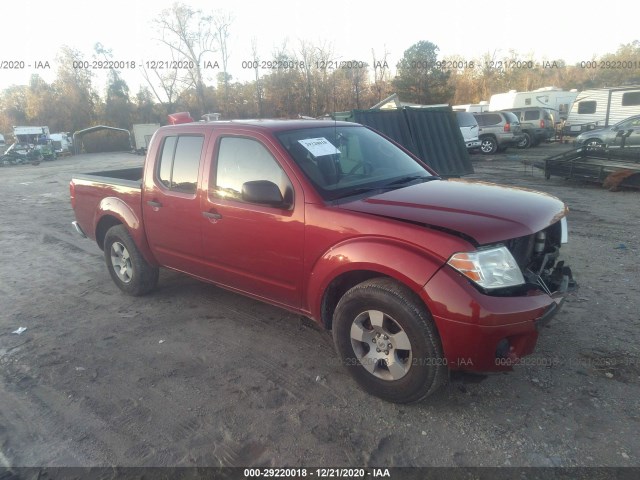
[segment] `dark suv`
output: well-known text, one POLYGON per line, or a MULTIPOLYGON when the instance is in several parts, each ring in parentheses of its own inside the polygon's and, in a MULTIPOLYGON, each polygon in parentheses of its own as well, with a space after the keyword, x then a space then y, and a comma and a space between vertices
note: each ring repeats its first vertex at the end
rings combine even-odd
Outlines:
POLYGON ((494 112, 489 112, 473 113, 479 125, 479 138, 481 142, 480 149, 482 153, 487 155, 506 150, 510 146, 516 146, 523 141, 524 137, 521 132, 521 127, 518 119, 512 112, 499 111, 494 112))
POLYGON ((522 141, 518 146, 520 148, 527 148, 538 145, 542 142, 545 142, 554 137, 555 133, 555 126, 553 116, 548 109, 537 107, 524 107, 526 108, 510 109, 504 110, 514 114, 518 117, 524 137, 522 141))

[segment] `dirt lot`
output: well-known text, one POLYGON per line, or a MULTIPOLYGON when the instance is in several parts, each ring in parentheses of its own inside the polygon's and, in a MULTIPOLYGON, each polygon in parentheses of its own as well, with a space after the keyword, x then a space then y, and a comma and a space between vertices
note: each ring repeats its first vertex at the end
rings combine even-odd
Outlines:
POLYGON ((563 253, 581 286, 542 334, 535 356, 511 373, 494 375, 481 381, 476 377, 456 377, 437 395, 411 407, 389 404, 362 393, 337 363, 330 336, 308 320, 172 272, 162 271, 159 289, 145 298, 124 297, 111 281, 98 246, 71 231, 72 212, 68 199, 68 182, 73 173, 137 165, 143 158, 127 154, 84 155, 28 166, 0 168, 0 412, 0 466, 189 466, 193 465, 332 466, 640 466, 640 208, 640 191, 610 192, 599 187, 553 178, 547 182, 540 171, 523 166, 521 160, 540 158, 566 147, 546 145, 524 152, 514 150, 491 158, 474 156, 475 178, 538 189, 558 196, 570 205, 570 242, 563 253), (28 329, 20 335, 11 333, 20 327, 28 329))

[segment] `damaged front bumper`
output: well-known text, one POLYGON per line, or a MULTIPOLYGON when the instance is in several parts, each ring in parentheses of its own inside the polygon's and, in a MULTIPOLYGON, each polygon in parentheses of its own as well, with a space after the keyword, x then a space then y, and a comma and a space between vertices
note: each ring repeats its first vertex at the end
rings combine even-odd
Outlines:
POLYGON ((567 293, 575 284, 568 269, 561 264, 559 272, 564 274, 557 291, 549 292, 537 285, 529 284, 516 293, 504 295, 489 295, 475 287, 463 276, 453 269, 446 266, 440 269, 423 288, 422 297, 429 308, 439 332, 447 364, 451 370, 463 370, 481 372, 502 371, 511 369, 522 357, 533 353, 540 330, 560 311, 567 293))

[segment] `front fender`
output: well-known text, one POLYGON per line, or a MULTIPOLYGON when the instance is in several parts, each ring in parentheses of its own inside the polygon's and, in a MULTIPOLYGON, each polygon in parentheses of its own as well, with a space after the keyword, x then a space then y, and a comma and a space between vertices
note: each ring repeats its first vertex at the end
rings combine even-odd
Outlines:
POLYGON ((109 217, 114 218, 121 223, 126 226, 128 231, 139 250, 147 262, 153 265, 157 265, 158 263, 150 249, 143 226, 140 215, 135 212, 133 208, 120 198, 114 197, 105 197, 100 202, 96 211, 94 222, 96 226, 96 239, 98 239, 101 222, 105 221, 109 217))
POLYGON ((344 273, 359 271, 372 271, 393 278, 407 286, 419 295, 422 288, 443 264, 444 261, 427 252, 409 244, 386 238, 367 237, 366 239, 358 239, 348 240, 334 246, 320 257, 315 263, 311 271, 307 293, 307 304, 313 318, 321 319, 321 306, 324 293, 333 280, 344 273))

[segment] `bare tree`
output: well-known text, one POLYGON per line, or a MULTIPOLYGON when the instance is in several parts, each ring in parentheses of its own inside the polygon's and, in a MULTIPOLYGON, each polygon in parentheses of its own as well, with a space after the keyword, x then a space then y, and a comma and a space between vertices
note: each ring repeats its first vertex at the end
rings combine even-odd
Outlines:
POLYGON ((259 60, 257 44, 257 38, 253 37, 251 40, 252 56, 252 60, 254 68, 255 76, 255 81, 256 95, 258 110, 258 117, 262 119, 263 113, 263 107, 262 103, 263 95, 262 87, 259 74, 259 60))
POLYGON ((305 115, 313 115, 311 107, 314 94, 314 85, 313 87, 315 72, 314 65, 316 58, 316 48, 307 41, 302 39, 300 42, 300 48, 298 52, 301 58, 301 62, 305 65, 302 69, 302 74, 304 78, 305 89, 304 96, 306 110, 305 115))
POLYGON ((216 33, 212 29, 213 17, 204 15, 201 10, 195 10, 183 3, 175 3, 170 9, 164 10, 155 22, 161 34, 160 41, 170 48, 176 55, 177 61, 186 61, 188 66, 186 70, 189 83, 195 90, 201 112, 205 114, 207 110, 203 70, 204 66, 204 57, 210 53, 215 53, 216 33))
POLYGON ((315 111, 315 116, 323 114, 335 109, 335 84, 333 81, 332 69, 326 68, 330 65, 335 68, 334 61, 334 52, 332 43, 324 43, 316 49, 316 55, 317 63, 320 67, 316 98, 317 103, 315 111))
POLYGON ((233 21, 233 16, 227 12, 218 12, 213 18, 213 23, 215 31, 216 42, 218 45, 221 56, 224 78, 224 95, 225 111, 228 107, 229 101, 229 82, 230 76, 228 72, 228 63, 230 56, 230 54, 227 41, 230 35, 229 28, 233 21))
POLYGON ((165 106, 167 114, 174 113, 173 109, 178 96, 178 69, 172 69, 161 70, 155 69, 148 69, 143 63, 141 73, 158 102, 165 106), (155 86, 157 81, 158 89, 155 86))
POLYGON ((374 88, 377 102, 381 101, 386 91, 388 83, 389 66, 388 65, 387 60, 389 53, 385 47, 382 57, 377 58, 373 48, 372 51, 374 74, 374 88))

